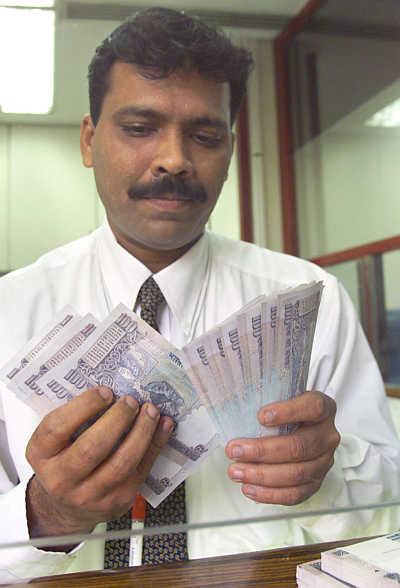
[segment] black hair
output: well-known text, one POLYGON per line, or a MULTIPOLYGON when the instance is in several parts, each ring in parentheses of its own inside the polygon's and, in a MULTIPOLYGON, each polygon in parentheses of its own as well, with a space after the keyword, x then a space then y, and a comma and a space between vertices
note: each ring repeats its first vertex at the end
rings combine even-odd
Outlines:
POLYGON ((250 52, 233 44, 224 32, 208 25, 198 18, 168 8, 150 8, 136 12, 115 29, 97 48, 89 66, 89 96, 91 117, 94 125, 98 123, 104 98, 108 88, 109 72, 114 62, 118 60, 136 65, 143 70, 148 78, 160 78, 169 77, 176 69, 186 68, 194 70, 204 77, 220 82, 228 82, 230 87, 230 112, 232 125, 239 109, 242 99, 246 92, 246 84, 253 65, 253 60, 250 52))

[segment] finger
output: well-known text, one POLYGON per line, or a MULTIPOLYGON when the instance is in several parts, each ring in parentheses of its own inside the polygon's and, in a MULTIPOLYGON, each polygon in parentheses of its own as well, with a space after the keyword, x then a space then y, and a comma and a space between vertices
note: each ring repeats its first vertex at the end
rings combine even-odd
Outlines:
MULTIPOLYGON (((88 480, 88 484, 93 488, 93 492, 100 492, 101 495, 106 496, 115 488, 121 485, 129 478, 135 476, 137 469, 150 445, 160 419, 160 414, 158 408, 151 404, 143 404, 134 425, 121 444, 115 451, 94 473, 88 480)), ((132 492, 137 491, 132 487, 132 492)))
POLYGON ((290 487, 308 484, 320 481, 324 478, 327 472, 333 466, 333 454, 329 453, 311 461, 305 462, 274 465, 235 463, 230 465, 228 469, 228 475, 234 481, 246 484, 269 487, 269 488, 290 487))
POLYGON ((340 440, 339 434, 333 425, 328 427, 325 422, 311 426, 301 426, 294 432, 288 435, 254 438, 256 439, 236 439, 229 442, 226 447, 225 451, 228 458, 245 462, 272 464, 300 462, 309 461, 315 459, 329 451, 334 451, 340 440))
POLYGON ((174 421, 169 417, 162 417, 149 446, 140 464, 137 466, 136 471, 140 476, 140 484, 144 481, 161 451, 168 441, 175 426, 174 421))
POLYGON ((112 392, 109 388, 101 387, 89 389, 66 404, 54 410, 45 416, 33 434, 29 442, 26 455, 29 462, 36 459, 36 457, 47 458, 54 456, 68 445, 75 431, 96 415, 105 410, 110 406, 113 400, 113 396, 112 392))
POLYGON ((333 420, 336 412, 336 404, 334 400, 328 396, 318 391, 311 391, 286 401, 272 403, 261 408, 258 414, 258 419, 261 424, 268 426, 275 426, 292 423, 315 423, 322 422, 330 418, 333 420))
POLYGON ((68 473, 69 478, 75 483, 86 478, 114 451, 122 436, 130 430, 139 412, 139 404, 132 396, 123 396, 112 406, 93 424, 80 435, 70 447, 57 456, 57 468, 68 473))
POLYGON ((291 506, 301 503, 315 493, 320 488, 320 483, 314 482, 309 484, 287 488, 268 488, 260 486, 248 485, 242 485, 242 491, 244 495, 256 502, 268 504, 277 504, 291 506))

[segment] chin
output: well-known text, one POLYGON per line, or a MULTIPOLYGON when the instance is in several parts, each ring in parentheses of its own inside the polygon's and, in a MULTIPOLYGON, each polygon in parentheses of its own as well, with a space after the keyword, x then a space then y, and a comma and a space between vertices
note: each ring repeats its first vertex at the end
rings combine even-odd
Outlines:
POLYGON ((186 238, 158 239, 147 239, 143 241, 143 245, 150 249, 158 251, 170 251, 190 246, 198 240, 202 233, 195 236, 191 235, 192 236, 186 238))

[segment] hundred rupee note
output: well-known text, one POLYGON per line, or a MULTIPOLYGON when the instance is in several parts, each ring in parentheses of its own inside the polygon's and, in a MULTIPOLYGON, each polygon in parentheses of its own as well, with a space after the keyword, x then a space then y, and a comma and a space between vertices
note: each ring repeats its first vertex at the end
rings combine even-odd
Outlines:
POLYGON ((26 397, 26 393, 20 389, 15 382, 16 376, 33 361, 38 358, 43 351, 50 346, 56 337, 63 331, 70 328, 80 317, 71 306, 66 306, 59 312, 55 316, 50 323, 46 324, 37 334, 33 336, 19 352, 4 365, 0 372, 0 380, 8 386, 20 399, 24 401, 26 397))
POLYGON ((64 391, 58 392, 51 390, 46 386, 42 386, 43 377, 47 375, 55 368, 77 351, 84 342, 95 332, 98 322, 93 315, 87 314, 86 316, 78 320, 67 330, 62 331, 54 340, 53 344, 45 348, 38 358, 30 363, 16 375, 15 381, 19 388, 25 394, 25 402, 37 412, 43 416, 52 410, 72 399, 74 396, 72 392, 65 393, 64 391))

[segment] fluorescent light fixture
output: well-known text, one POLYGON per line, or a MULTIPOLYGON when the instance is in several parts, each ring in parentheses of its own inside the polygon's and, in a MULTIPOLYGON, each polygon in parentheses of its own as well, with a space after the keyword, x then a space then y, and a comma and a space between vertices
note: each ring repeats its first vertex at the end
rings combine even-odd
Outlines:
POLYGON ((53 10, 24 9, 0 7, 0 108, 3 113, 21 113, 46 114, 51 110, 53 103, 54 57, 54 25, 55 19, 53 10))
POLYGON ((54 7, 54 0, 0 0, 0 7, 17 7, 38 8, 50 8, 54 7))
POLYGON ((387 106, 376 113, 364 123, 368 126, 381 127, 400 127, 400 98, 399 98, 387 106))

